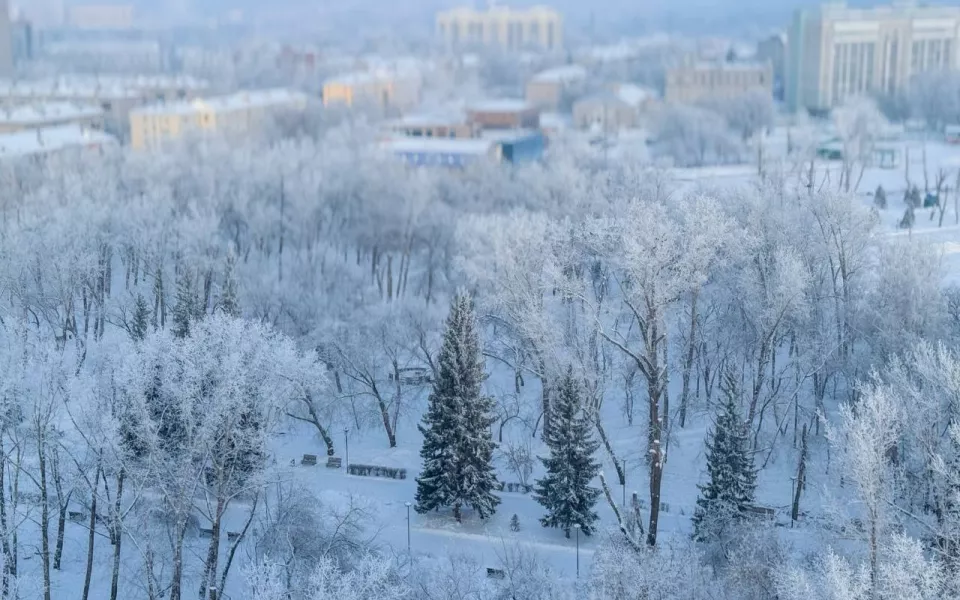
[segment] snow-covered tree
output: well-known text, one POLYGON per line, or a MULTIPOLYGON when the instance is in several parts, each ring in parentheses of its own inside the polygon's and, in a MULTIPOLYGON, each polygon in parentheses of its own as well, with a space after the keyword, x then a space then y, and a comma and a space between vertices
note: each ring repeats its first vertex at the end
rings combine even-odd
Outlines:
POLYGON ((579 524, 584 535, 592 535, 598 516, 593 509, 602 491, 589 485, 599 472, 600 464, 594 460, 594 454, 601 444, 593 439, 591 419, 584 408, 583 393, 570 368, 559 384, 554 405, 554 422, 546 436, 546 441, 550 454, 541 460, 546 470, 546 476, 536 482, 535 498, 548 512, 541 519, 542 526, 562 529, 568 539, 572 525, 579 524))
POLYGON ((424 464, 421 474, 417 479, 416 510, 423 513, 443 507, 452 507, 456 520, 461 521, 461 507, 472 506, 482 519, 492 515, 500 501, 492 492, 497 486, 492 460, 496 445, 492 437, 493 401, 482 394, 482 383, 486 378, 471 300, 464 294, 458 294, 452 301, 439 358, 439 378, 434 382, 427 411, 419 428, 424 438, 421 454, 424 464))
POLYGON ((738 409, 740 399, 736 381, 731 375, 727 375, 723 386, 724 402, 706 442, 708 482, 698 486, 700 490, 693 519, 694 537, 701 541, 712 541, 722 537, 732 522, 741 518, 746 507, 752 504, 756 485, 756 471, 750 442, 746 434, 738 409))
POLYGON ((177 278, 176 299, 172 314, 173 328, 173 335, 179 338, 184 338, 190 335, 191 323, 195 320, 197 311, 197 298, 193 286, 193 278, 188 269, 182 267, 177 278))

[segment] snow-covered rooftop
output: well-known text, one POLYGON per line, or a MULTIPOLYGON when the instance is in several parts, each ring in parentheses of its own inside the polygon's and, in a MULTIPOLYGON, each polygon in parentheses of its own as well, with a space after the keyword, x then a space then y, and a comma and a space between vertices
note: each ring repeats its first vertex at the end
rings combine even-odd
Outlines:
POLYGON ((386 140, 381 147, 396 153, 426 153, 485 155, 489 153, 495 144, 495 140, 485 139, 457 139, 414 137, 403 137, 386 140))
POLYGON ((587 75, 586 69, 580 65, 565 65, 558 67, 548 69, 537 74, 531 80, 536 82, 567 83, 577 82, 586 79, 587 75))
POLYGON ((89 98, 137 98, 145 92, 175 89, 198 91, 209 88, 208 82, 187 76, 144 76, 132 77, 110 76, 62 76, 62 77, 27 80, 0 80, 0 96, 36 98, 62 97, 89 98))
POLYGON ((464 123, 465 117, 462 112, 456 111, 451 111, 447 112, 425 113, 418 113, 406 115, 398 119, 394 120, 391 124, 395 126, 404 127, 429 126, 436 125, 456 125, 464 123))
POLYGON ((62 126, 34 129, 0 135, 0 158, 45 154, 71 148, 80 148, 90 146, 116 145, 117 140, 112 136, 101 131, 93 130, 76 125, 62 126))
POLYGON ((632 84, 622 84, 618 86, 616 94, 619 99, 628 104, 635 107, 643 103, 656 97, 658 95, 653 90, 632 84))
POLYGON ((468 110, 475 112, 498 113, 498 112, 507 113, 526 111, 535 108, 533 104, 521 99, 494 99, 492 100, 485 100, 472 103, 468 106, 468 110))
POLYGON ((286 89, 261 90, 241 92, 225 96, 170 103, 161 103, 132 110, 130 114, 191 114, 203 111, 219 112, 259 107, 288 105, 296 103, 304 103, 308 100, 306 94, 286 89))
POLYGON ((22 125, 26 126, 39 125, 47 123, 62 122, 74 120, 90 119, 103 116, 104 112, 99 106, 88 104, 77 104, 69 102, 46 102, 38 104, 20 106, 9 108, 0 108, 0 124, 22 125))

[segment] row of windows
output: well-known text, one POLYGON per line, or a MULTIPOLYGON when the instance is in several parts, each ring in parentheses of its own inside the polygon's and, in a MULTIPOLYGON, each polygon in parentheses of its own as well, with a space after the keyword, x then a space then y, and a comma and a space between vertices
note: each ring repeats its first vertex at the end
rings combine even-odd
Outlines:
POLYGON ((449 23, 449 33, 446 24, 440 24, 439 29, 441 36, 454 43, 466 42, 471 43, 481 43, 488 39, 504 41, 508 47, 515 48, 521 47, 528 43, 542 43, 550 48, 557 43, 557 28, 555 22, 547 22, 543 32, 539 22, 529 23, 526 28, 522 22, 507 23, 505 40, 501 38, 499 24, 490 25, 480 22, 469 22, 464 25, 457 22, 449 23))
POLYGON ((833 100, 835 104, 850 96, 855 95, 874 89, 874 83, 876 44, 867 42, 855 43, 835 44, 833 54, 832 86, 833 94, 833 100))

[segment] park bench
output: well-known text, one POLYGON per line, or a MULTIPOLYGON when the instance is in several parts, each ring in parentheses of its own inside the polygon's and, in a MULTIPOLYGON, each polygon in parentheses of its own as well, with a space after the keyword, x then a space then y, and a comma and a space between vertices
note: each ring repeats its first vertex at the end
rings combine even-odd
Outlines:
POLYGON ((486 570, 488 578, 501 579, 505 578, 505 571, 501 569, 489 568, 489 566, 486 570))
POLYGON ((240 536, 240 532, 228 532, 227 535, 228 542, 232 542, 237 540, 240 536))
POLYGON ((317 462, 317 456, 310 454, 304 454, 301 461, 301 465, 308 466, 316 466, 317 462))
POLYGON ((336 457, 330 456, 327 461, 326 466, 328 468, 340 469, 342 466, 342 460, 340 457, 336 457))
POLYGON ((213 535, 213 529, 211 528, 204 528, 203 527, 199 528, 200 537, 211 538, 213 535))
POLYGON ((752 505, 744 506, 744 512, 750 515, 767 519, 774 519, 776 514, 774 508, 752 505))
POLYGON ((68 517, 70 521, 77 522, 81 522, 85 520, 87 516, 84 512, 78 511, 68 511, 68 517))

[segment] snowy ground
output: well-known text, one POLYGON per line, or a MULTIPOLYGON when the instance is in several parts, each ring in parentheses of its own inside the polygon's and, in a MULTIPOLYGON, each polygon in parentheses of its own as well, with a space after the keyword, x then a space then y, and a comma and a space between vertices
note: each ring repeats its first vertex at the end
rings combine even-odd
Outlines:
MULTIPOLYGON (((404 503, 413 502, 421 441, 415 423, 427 400, 423 389, 417 404, 408 408, 397 429, 398 448, 388 449, 383 429, 349 430, 349 463, 405 467, 409 471, 406 481, 346 475, 344 471, 324 467, 324 445, 309 425, 295 424, 275 441, 274 452, 282 480, 301 484, 313 490, 324 504, 335 505, 350 500, 366 507, 375 518, 367 526, 378 544, 399 554, 406 553, 409 515, 409 541, 414 557, 466 554, 488 567, 498 567, 501 556, 517 545, 529 551, 565 577, 574 578, 577 567, 577 542, 557 530, 542 528, 538 522, 543 510, 528 494, 501 493, 502 503, 493 519, 483 523, 468 513, 463 525, 457 525, 448 514, 418 515, 404 503), (321 463, 314 467, 299 466, 304 453, 318 454, 321 463), (522 530, 513 533, 508 525, 513 514, 518 515, 522 530)), ((687 536, 703 468, 703 444, 709 416, 696 414, 685 429, 673 429, 661 495, 670 508, 661 514, 661 538, 687 536)), ((942 228, 929 218, 929 210, 918 210, 916 227, 911 231, 897 230, 896 223, 903 216, 904 165, 895 170, 867 169, 858 190, 871 193, 880 184, 887 190, 889 207, 880 214, 885 234, 928 243, 942 252, 946 283, 960 284, 960 229, 951 199, 942 228)), ((604 418, 615 452, 627 460, 627 496, 635 490, 643 500, 647 495, 647 474, 643 460, 645 432, 640 408, 633 426, 624 425, 618 397, 606 401, 604 418)), ((773 456, 759 478, 758 503, 779 510, 778 521, 785 523, 792 490, 791 477, 796 466, 792 456, 773 456)), ((86 552, 86 527, 68 522, 63 570, 54 574, 54 598, 78 596, 86 552)), ((676 170, 673 174, 684 191, 753 184, 757 173, 755 166, 676 170)), ((926 151, 930 181, 941 166, 952 169, 948 184, 955 185, 960 148, 930 143, 926 151)), ((597 543, 614 523, 613 513, 602 497, 598 505, 601 532, 596 538, 579 540, 580 573, 588 573, 597 543)), ((820 528, 807 521, 795 529, 781 528, 784 537, 801 549, 822 538, 820 528)), ((813 469, 803 504, 814 516, 819 510, 825 473, 813 469)), ((125 570, 121 597, 142 597, 140 572, 125 570)), ((21 565, 25 585, 35 589, 39 558, 25 554, 21 565)), ((624 494, 608 456, 601 452, 604 471, 618 503, 624 494)), ((105 597, 109 586, 109 570, 93 572, 93 598, 105 597)), ((919 151, 910 150, 912 182, 923 188, 919 151)), ((109 564, 110 543, 100 538, 97 564, 109 564)), ((205 549, 205 540, 192 539, 189 550, 199 558, 205 549)), ((37 539, 28 532, 38 518, 34 510, 24 524, 24 539, 37 539)), ((139 556, 128 545, 124 560, 128 564, 139 564, 139 556)), ((488 361, 492 387, 504 374, 488 361)), ((332 432, 339 456, 342 450, 344 432, 332 432)), ((818 164, 818 172, 836 171, 838 164, 818 164)), ((522 393, 534 398, 540 391, 530 383, 522 393)), ((516 480, 502 468, 499 476, 506 481, 516 480)), ((231 577, 236 583, 245 556, 231 577)), ((863 192, 863 202, 872 204, 871 196, 863 192)), ((545 451, 537 441, 537 453, 545 451)))

